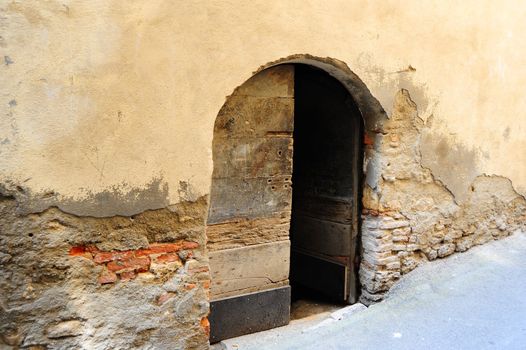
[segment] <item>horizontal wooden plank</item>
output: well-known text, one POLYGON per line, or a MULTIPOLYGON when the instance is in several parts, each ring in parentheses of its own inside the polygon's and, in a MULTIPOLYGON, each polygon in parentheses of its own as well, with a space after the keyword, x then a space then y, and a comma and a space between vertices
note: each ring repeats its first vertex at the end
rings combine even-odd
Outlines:
POLYGON ((294 211, 298 211, 305 215, 325 220, 343 223, 352 223, 352 198, 333 197, 321 196, 311 196, 300 194, 294 194, 294 211))
POLYGON ((211 252, 209 254, 209 258, 211 277, 211 299, 214 300, 227 296, 238 295, 244 293, 248 290, 260 289, 261 290, 273 287, 278 283, 282 284, 288 280, 290 260, 290 240, 271 243, 254 245, 240 248, 229 249, 211 252))
POLYGON ((352 226, 349 224, 343 224, 319 219, 293 212, 293 216, 291 226, 291 239, 293 243, 293 247, 298 247, 302 249, 330 256, 349 256, 352 236, 352 226))
POLYGON ((253 177, 269 177, 279 175, 292 175, 292 138, 275 138, 271 138, 242 138, 225 140, 225 142, 216 142, 214 148, 214 165, 213 178, 238 177, 250 178, 253 177))
POLYGON ((218 140, 229 138, 250 137, 259 137, 274 136, 273 134, 278 132, 284 135, 292 136, 293 129, 294 105, 294 100, 291 98, 260 98, 248 96, 231 96, 223 106, 220 111, 215 122, 214 133, 214 142, 218 140))
POLYGON ((279 288, 215 301, 210 302, 210 313, 209 317, 210 325, 210 342, 215 343, 221 340, 261 331, 286 325, 289 321, 290 315, 290 298, 291 290, 289 286, 279 288))
MULTIPOLYGON (((295 183, 295 188, 301 189, 300 193, 305 196, 309 196, 351 198, 353 195, 353 185, 350 177, 344 178, 338 178, 334 176, 334 173, 327 172, 323 174, 315 173, 316 170, 319 170, 318 165, 314 164, 309 164, 313 171, 303 171, 299 168, 301 165, 301 160, 294 159, 295 168, 294 169, 295 175, 294 179, 295 183)), ((296 159, 296 152, 294 156, 296 159)))
POLYGON ((289 239, 290 217, 290 212, 283 212, 274 217, 267 218, 247 219, 240 219, 229 222, 212 225, 207 225, 206 229, 207 239, 207 248, 209 252, 218 250, 234 248, 263 243, 268 243, 285 240, 289 239))
POLYGON ((241 218, 260 218, 276 216, 278 213, 290 211, 292 199, 291 176, 275 176, 277 177, 259 178, 229 178, 213 179, 208 220, 208 224, 214 224, 231 221, 241 218))

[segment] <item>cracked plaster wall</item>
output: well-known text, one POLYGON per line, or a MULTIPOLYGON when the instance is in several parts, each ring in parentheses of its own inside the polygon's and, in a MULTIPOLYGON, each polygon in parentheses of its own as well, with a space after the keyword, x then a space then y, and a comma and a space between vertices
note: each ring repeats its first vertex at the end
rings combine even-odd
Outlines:
POLYGON ((206 211, 206 197, 193 202, 185 202, 163 209, 153 210, 129 217, 119 216, 108 218, 80 217, 65 213, 56 208, 47 209, 40 213, 21 215, 16 213, 17 201, 4 190, 0 198, 0 347, 8 349, 159 349, 207 349, 209 327, 207 317, 209 306, 207 301, 210 279, 207 260, 204 253, 205 242, 204 229, 201 218, 206 211))
POLYGON ((146 209, 134 195, 126 196, 136 190, 151 190, 151 183, 157 184, 148 207, 157 208, 191 198, 181 198, 179 182, 186 182, 196 197, 209 193, 212 168, 211 146, 214 120, 227 95, 244 81, 262 64, 297 53, 307 53, 320 57, 335 57, 345 62, 359 76, 389 114, 395 94, 401 87, 407 89, 419 107, 423 120, 432 116, 437 121, 431 129, 433 135, 442 135, 450 146, 458 143, 461 148, 477 153, 480 172, 508 177, 520 193, 526 192, 526 152, 516 152, 525 147, 526 118, 519 118, 526 108, 520 87, 526 84, 526 70, 522 63, 526 30, 523 18, 526 6, 515 2, 467 1, 457 4, 410 1, 399 3, 340 2, 290 1, 286 3, 262 1, 241 5, 236 1, 159 1, 126 3, 119 1, 23 1, 5 0, 0 2, 1 113, 0 136, 2 164, 0 182, 11 182, 31 195, 34 203, 46 196, 45 203, 86 202, 63 209, 79 215, 97 210, 97 216, 137 213, 146 209), (97 209, 107 196, 96 196, 106 192, 120 194, 123 199, 119 210, 109 208, 97 209))
POLYGON ((517 193, 509 179, 501 176, 477 174, 477 168, 470 169, 471 178, 462 173, 463 168, 459 163, 470 160, 469 153, 460 149, 444 150, 443 140, 429 144, 428 133, 433 120, 422 121, 418 113, 417 106, 406 89, 402 89, 395 96, 390 117, 374 132, 368 131, 364 167, 368 172, 364 188, 361 238, 363 255, 360 270, 360 279, 362 286, 361 300, 366 304, 381 300, 390 287, 404 274, 409 272, 423 262, 465 251, 473 246, 526 230, 526 200, 521 194, 517 193), (425 166, 424 156, 430 147, 434 151, 428 158, 439 160, 432 165, 446 169, 436 175, 432 169, 425 166))
MULTIPOLYGON (((211 150, 214 120, 226 96, 262 64, 297 53, 308 53, 320 57, 335 57, 346 63, 359 76, 390 117, 382 130, 373 124, 368 135, 372 141, 364 197, 364 260, 361 274, 366 300, 377 300, 399 276, 425 260, 448 254, 516 230, 524 219, 523 196, 526 192, 526 119, 521 116, 526 107, 521 88, 526 84, 526 69, 523 62, 526 5, 515 2, 466 1, 461 3, 408 1, 402 3, 289 1, 285 2, 253 1, 250 5, 232 1, 172 1, 124 2, 113 0, 20 1, 0 0, 0 145, 2 197, 2 239, 9 242, 2 254, 3 293, 3 339, 6 343, 58 348, 72 345, 76 339, 112 348, 127 347, 135 341, 129 332, 163 335, 164 323, 150 326, 122 325, 116 315, 99 316, 82 304, 89 297, 133 309, 131 318, 163 314, 152 301, 164 287, 159 283, 137 279, 104 286, 95 284, 103 267, 86 256, 70 256, 67 250, 74 246, 122 242, 119 220, 129 221, 136 214, 167 213, 168 208, 181 202, 205 207, 212 176, 211 150), (91 338, 76 334, 81 327, 105 330, 91 338), (54 216, 76 222, 70 227, 54 229, 54 216), (148 303, 129 300, 132 290, 148 295, 148 303), (51 317, 31 324, 40 308, 51 317), (113 340, 102 339, 106 330, 116 334, 113 340), (30 284, 36 292, 23 295, 30 284), (28 261, 18 268, 17 259, 28 261), (49 270, 49 280, 40 275, 49 270)), ((185 238, 184 228, 189 219, 197 229, 190 237, 199 244, 196 262, 207 265, 203 254, 205 210, 201 209, 172 224, 170 216, 152 219, 138 230, 136 243, 148 244, 173 243, 185 238), (175 228, 172 235, 151 237, 159 222, 175 228)), ((205 309, 197 308, 181 342, 205 347, 203 325, 197 325, 205 309)), ((173 276, 186 269, 176 264, 164 276, 173 276)), ((194 305, 207 298, 198 293, 194 305)), ((175 300, 184 299, 192 293, 182 293, 175 300)), ((171 329, 165 337, 175 336, 177 329, 171 329)), ((132 249, 115 247, 111 251, 132 249)))

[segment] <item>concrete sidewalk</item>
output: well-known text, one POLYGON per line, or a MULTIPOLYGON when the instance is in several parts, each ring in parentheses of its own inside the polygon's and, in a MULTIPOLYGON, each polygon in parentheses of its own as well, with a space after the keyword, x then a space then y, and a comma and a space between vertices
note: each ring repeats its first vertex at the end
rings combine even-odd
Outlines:
POLYGON ((358 307, 338 321, 327 321, 327 315, 296 321, 288 326, 269 331, 227 340, 215 345, 215 349, 233 349, 238 350, 259 349, 452 349, 526 349, 526 233, 516 233, 511 237, 474 248, 467 252, 423 265, 403 278, 391 291, 385 301, 362 310, 358 307))

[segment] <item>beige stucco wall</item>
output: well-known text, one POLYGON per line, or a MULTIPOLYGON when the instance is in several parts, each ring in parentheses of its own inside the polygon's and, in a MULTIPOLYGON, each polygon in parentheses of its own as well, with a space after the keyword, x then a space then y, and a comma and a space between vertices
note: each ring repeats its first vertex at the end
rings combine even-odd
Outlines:
POLYGON ((423 140, 427 145, 423 160, 452 191, 460 194, 475 176, 483 173, 501 175, 510 179, 519 192, 526 194, 526 118, 521 117, 526 105, 522 90, 526 83, 526 68, 523 63, 526 41, 526 4, 514 1, 323 1, 107 1, 2 1, 0 5, 0 89, 2 117, 0 121, 0 182, 6 186, 20 186, 26 197, 45 196, 47 205, 56 204, 73 213, 105 216, 117 213, 129 214, 183 200, 193 200, 209 192, 212 168, 211 146, 214 120, 226 97, 261 65, 294 54, 308 54, 342 60, 361 78, 389 114, 398 88, 406 88, 417 105, 422 118, 430 123, 423 140), (458 171, 465 179, 458 185, 454 170, 443 166, 455 158, 458 171), (109 197, 117 198, 120 204, 100 206, 109 197))

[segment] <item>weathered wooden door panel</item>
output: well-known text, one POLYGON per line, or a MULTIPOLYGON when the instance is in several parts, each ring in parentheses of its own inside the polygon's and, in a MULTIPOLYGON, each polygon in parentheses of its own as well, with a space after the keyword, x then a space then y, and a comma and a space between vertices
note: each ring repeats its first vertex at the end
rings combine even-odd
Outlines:
POLYGON ((268 69, 254 76, 234 91, 221 110, 215 124, 213 148, 214 167, 207 230, 211 275, 211 342, 278 326, 288 323, 290 302, 289 276, 296 283, 310 288, 339 301, 353 302, 356 297, 356 279, 354 266, 357 226, 357 156, 360 131, 359 114, 347 92, 324 73, 312 74, 310 69, 299 66, 283 65, 268 69), (300 75, 294 78, 299 68, 300 75))
POLYGON ((259 138, 237 138, 235 142, 222 144, 218 145, 216 149, 218 153, 216 158, 215 167, 216 167, 215 178, 257 178, 288 175, 292 173, 292 139, 289 137, 284 138, 278 137, 263 137, 259 138))
POLYGON ((288 285, 288 281, 290 261, 290 242, 287 240, 263 244, 258 244, 237 248, 210 252, 209 257, 211 269, 211 273, 214 277, 211 287, 211 298, 216 299, 240 295, 239 291, 246 293, 252 292, 268 288, 261 288, 267 286, 273 288, 288 285))
POLYGON ((291 137, 293 129, 293 117, 292 112, 294 108, 294 102, 292 97, 261 97, 245 95, 239 95, 237 89, 219 112, 215 126, 214 138, 223 138, 228 137, 237 138, 266 137, 273 132, 277 131, 291 137))
POLYGON ((319 218, 324 220, 342 223, 347 223, 351 224, 353 219, 349 213, 352 213, 352 201, 347 197, 342 198, 323 196, 318 194, 310 195, 299 193, 294 195, 297 200, 294 209, 295 213, 319 218))
POLYGON ((293 178, 293 203, 291 227, 292 256, 291 271, 291 283, 317 291, 341 302, 353 303, 358 296, 355 285, 356 273, 354 262, 357 249, 355 239, 358 229, 357 193, 358 183, 358 170, 361 117, 346 89, 338 82, 323 72, 300 65, 296 68, 295 83, 295 108, 293 178))
POLYGON ((211 341, 217 341, 225 338, 284 325, 289 321, 290 295, 289 281, 290 253, 289 229, 292 198, 292 136, 294 116, 294 66, 285 65, 268 69, 254 76, 234 91, 221 110, 215 124, 213 147, 214 166, 207 231, 212 282, 211 287, 211 341))

